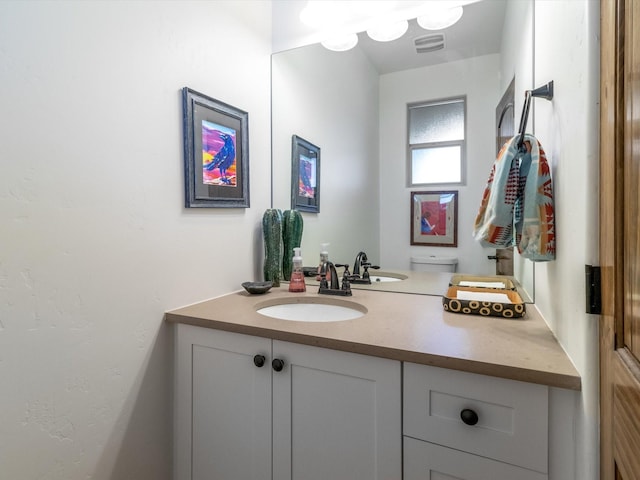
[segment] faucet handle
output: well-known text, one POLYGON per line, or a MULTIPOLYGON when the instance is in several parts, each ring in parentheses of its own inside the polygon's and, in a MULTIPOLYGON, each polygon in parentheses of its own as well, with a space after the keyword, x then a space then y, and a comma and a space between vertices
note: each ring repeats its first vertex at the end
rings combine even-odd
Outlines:
POLYGON ((351 296, 352 294, 350 284, 350 280, 351 276, 348 271, 348 265, 334 264, 330 262, 326 262, 328 268, 322 272, 321 276, 320 285, 318 292, 320 294, 327 294, 345 296, 351 296), (343 276, 342 284, 340 287, 340 282, 335 267, 341 267, 345 266, 345 272, 343 276), (329 274, 330 281, 326 278, 329 274))
MULTIPOLYGON (((352 281, 356 279, 360 278, 359 275, 349 273, 349 265, 347 264, 336 264, 337 267, 344 267, 344 270, 342 278, 343 284, 343 286, 346 281, 347 285, 352 281)), ((344 286, 343 289, 345 289, 344 286)))
POLYGON ((344 267, 344 270, 342 278, 341 289, 342 290, 346 292, 350 292, 351 291, 350 282, 352 280, 358 276, 352 275, 349 271, 349 265, 347 264, 335 264, 336 267, 344 267))
POLYGON ((344 271, 343 276, 347 276, 350 275, 349 268, 349 264, 335 264, 335 267, 340 268, 340 267, 344 267, 344 271))
POLYGON ((370 275, 368 269, 370 268, 375 269, 379 269, 380 267, 376 265, 372 265, 372 264, 367 262, 362 264, 364 271, 362 275, 362 278, 365 279, 369 279, 370 277, 370 275))

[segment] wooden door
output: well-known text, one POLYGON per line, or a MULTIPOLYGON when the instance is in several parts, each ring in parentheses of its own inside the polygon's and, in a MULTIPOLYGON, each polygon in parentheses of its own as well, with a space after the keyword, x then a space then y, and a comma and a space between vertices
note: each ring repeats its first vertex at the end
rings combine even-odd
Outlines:
POLYGON ((601 412, 601 480, 640 480, 640 212, 640 3, 635 0, 601 0, 601 63, 600 178, 600 262, 602 269, 603 312, 600 318, 601 412))
MULTIPOLYGON (((514 105, 515 77, 510 83, 502 97, 496 108, 496 156, 502 147, 515 133, 515 109, 514 105)), ((496 266, 495 273, 498 275, 513 275, 513 247, 510 248, 496 249, 496 256, 488 257, 496 260, 496 266)))

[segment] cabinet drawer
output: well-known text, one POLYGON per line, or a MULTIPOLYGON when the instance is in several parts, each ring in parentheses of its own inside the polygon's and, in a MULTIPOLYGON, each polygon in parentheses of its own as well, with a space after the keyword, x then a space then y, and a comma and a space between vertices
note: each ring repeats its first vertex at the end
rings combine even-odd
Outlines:
POLYGON ((410 438, 404 437, 404 480, 548 480, 547 475, 471 454, 410 438))
POLYGON ((540 385, 409 363, 404 363, 404 406, 403 433, 408 436, 545 473, 548 468, 548 387, 540 385), (461 420, 461 412, 466 409, 471 410, 477 414, 477 424, 468 426, 461 420))

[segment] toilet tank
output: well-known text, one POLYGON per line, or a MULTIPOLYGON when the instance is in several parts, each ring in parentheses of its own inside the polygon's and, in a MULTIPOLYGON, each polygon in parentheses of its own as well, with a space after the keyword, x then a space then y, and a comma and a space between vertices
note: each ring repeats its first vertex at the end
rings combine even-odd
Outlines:
POLYGON ((410 267, 413 271, 436 272, 450 272, 452 273, 456 271, 458 260, 456 257, 431 255, 429 256, 419 256, 411 257, 410 262, 410 267))

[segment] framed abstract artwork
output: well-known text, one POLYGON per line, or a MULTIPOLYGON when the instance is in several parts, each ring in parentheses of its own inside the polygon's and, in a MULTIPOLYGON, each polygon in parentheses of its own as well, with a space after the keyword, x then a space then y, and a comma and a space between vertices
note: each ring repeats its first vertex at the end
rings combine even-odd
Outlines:
POLYGON ((292 163, 291 208, 301 211, 318 213, 320 210, 320 148, 296 135, 292 135, 292 163))
POLYGON ((249 191, 248 113, 185 87, 182 91, 183 107, 184 164, 185 178, 185 204, 186 208, 199 207, 217 207, 246 208, 250 206, 249 191))
POLYGON ((434 191, 432 192, 411 192, 411 245, 457 247, 457 213, 458 191, 434 191))

